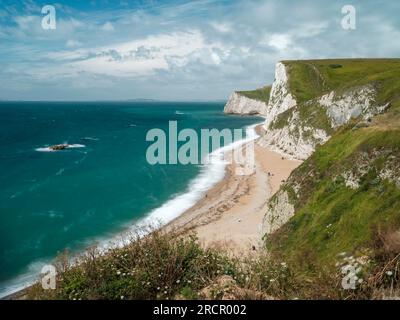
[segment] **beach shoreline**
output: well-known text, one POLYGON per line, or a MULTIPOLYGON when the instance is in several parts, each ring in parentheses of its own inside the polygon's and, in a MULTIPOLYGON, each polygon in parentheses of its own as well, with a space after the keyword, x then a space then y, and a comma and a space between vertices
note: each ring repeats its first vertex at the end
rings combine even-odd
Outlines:
MULTIPOLYGON (((248 143, 254 143, 255 171, 249 175, 235 175, 237 165, 233 160, 226 166, 224 178, 208 190, 206 194, 193 206, 161 228, 167 232, 173 229, 188 232, 194 232, 202 245, 206 247, 210 246, 223 249, 235 255, 256 251, 262 246, 262 229, 263 219, 267 209, 268 200, 276 193, 283 182, 288 178, 290 174, 303 161, 287 159, 280 154, 257 144, 258 138, 248 143)), ((254 129, 258 133, 263 129, 261 123, 254 129)), ((244 148, 246 143, 237 147, 244 148)))

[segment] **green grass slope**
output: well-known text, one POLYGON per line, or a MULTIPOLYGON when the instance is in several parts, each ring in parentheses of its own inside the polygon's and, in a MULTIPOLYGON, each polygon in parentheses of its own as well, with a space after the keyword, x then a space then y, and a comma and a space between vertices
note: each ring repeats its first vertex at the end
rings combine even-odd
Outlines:
POLYGON ((380 92, 378 103, 385 103, 392 99, 398 99, 400 94, 399 90, 400 86, 400 59, 330 59, 328 60, 318 60, 282 61, 288 68, 290 89, 299 103, 312 99, 334 90, 340 92, 350 88, 367 84, 372 84, 377 86, 380 92))
MULTIPOLYGON (((332 138, 325 144, 317 148, 315 153, 293 172, 287 182, 282 188, 288 192, 295 209, 295 214, 281 229, 266 237, 266 245, 272 254, 295 265, 301 270, 307 272, 314 272, 322 267, 331 268, 338 262, 340 253, 346 252, 350 254, 370 251, 373 256, 377 251, 375 245, 380 237, 395 233, 400 227, 400 126, 400 59, 358 59, 346 60, 285 61, 289 71, 290 86, 303 109, 307 104, 302 103, 333 90, 344 91, 351 87, 368 84, 373 84, 378 90, 379 103, 389 103, 390 107, 385 113, 373 118, 370 124, 355 119, 335 132, 331 130, 332 138), (359 186, 353 187, 348 183, 349 175, 355 177, 359 186)), ((317 116, 309 117, 309 123, 315 122, 317 127, 326 127, 326 119, 312 108, 308 108, 317 116)), ((282 114, 274 126, 284 126, 287 115, 282 114)))
POLYGON ((395 170, 400 170, 399 164, 400 154, 400 128, 394 129, 387 129, 375 126, 353 130, 351 124, 336 134, 325 145, 318 148, 314 155, 306 161, 294 172, 285 188, 290 189, 296 214, 283 228, 267 238, 267 247, 285 260, 290 261, 302 268, 307 269, 329 265, 333 266, 337 261, 338 254, 342 252, 354 252, 373 247, 376 234, 379 230, 391 231, 400 228, 400 187, 394 181, 380 177, 380 173, 387 166, 394 166, 395 170), (356 172, 361 165, 364 171, 360 175, 360 186, 354 189, 346 185, 343 174, 347 172, 356 172), (300 187, 297 193, 292 189, 295 184, 300 187))
POLYGON ((254 90, 248 91, 237 91, 237 93, 248 98, 264 102, 267 104, 268 104, 269 98, 270 96, 271 86, 265 86, 265 87, 254 90))

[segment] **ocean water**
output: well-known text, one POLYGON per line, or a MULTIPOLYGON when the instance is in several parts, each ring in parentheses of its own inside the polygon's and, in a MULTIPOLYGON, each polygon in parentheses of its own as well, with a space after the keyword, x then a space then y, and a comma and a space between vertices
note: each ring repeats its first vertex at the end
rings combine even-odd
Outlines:
POLYGON ((146 160, 146 151, 151 142, 146 141, 146 133, 153 128, 159 128, 168 132, 168 121, 177 120, 178 129, 191 128, 198 132, 202 129, 245 128, 262 120, 257 117, 226 116, 222 113, 224 103, 98 102, 0 102, 0 297, 37 278, 42 266, 53 259, 60 252, 67 248, 73 252, 78 252, 91 244, 113 238, 131 226, 149 220, 159 218, 168 222, 191 206, 209 187, 223 177, 225 163, 215 163, 211 165, 150 165, 146 160), (55 152, 48 152, 47 146, 61 143, 74 144, 73 148, 55 152))

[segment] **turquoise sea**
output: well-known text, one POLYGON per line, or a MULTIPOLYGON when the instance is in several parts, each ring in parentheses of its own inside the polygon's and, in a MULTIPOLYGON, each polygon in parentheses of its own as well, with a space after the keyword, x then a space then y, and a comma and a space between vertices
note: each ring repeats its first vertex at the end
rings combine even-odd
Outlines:
POLYGON ((76 253, 97 241, 111 238, 148 216, 161 217, 166 214, 170 219, 199 198, 212 182, 223 175, 223 167, 205 167, 201 165, 149 165, 146 160, 146 151, 151 142, 145 141, 146 133, 153 128, 168 129, 168 121, 177 120, 178 129, 193 128, 198 132, 202 129, 244 128, 261 121, 258 117, 227 116, 222 113, 224 103, 122 102, 0 102, 0 296, 13 291, 37 277, 43 264, 51 260, 60 252, 67 248, 76 253), (77 144, 81 147, 54 152, 46 152, 46 146, 61 143, 77 144))

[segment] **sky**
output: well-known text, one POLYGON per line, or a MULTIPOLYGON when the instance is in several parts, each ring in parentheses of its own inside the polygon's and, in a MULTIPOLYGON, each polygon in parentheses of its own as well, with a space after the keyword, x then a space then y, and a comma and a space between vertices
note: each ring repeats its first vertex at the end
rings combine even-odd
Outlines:
POLYGON ((357 57, 400 57, 400 0, 346 0, 342 1, 272 0, 200 0, 196 1, 120 0, 72 0, 68 1, 0 0, 0 100, 114 100, 137 99, 180 100, 215 100, 226 99, 233 90, 250 90, 272 83, 276 61, 291 59, 348 58, 357 57), (355 29, 343 29, 341 22, 344 16, 341 9, 345 5, 352 5, 356 11, 355 29), (53 5, 56 13, 56 29, 43 29, 42 20, 46 15, 41 12, 44 5, 53 5))

